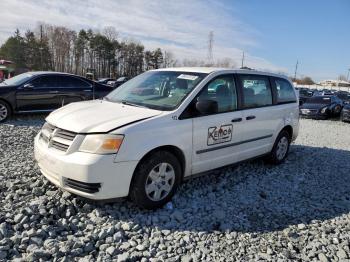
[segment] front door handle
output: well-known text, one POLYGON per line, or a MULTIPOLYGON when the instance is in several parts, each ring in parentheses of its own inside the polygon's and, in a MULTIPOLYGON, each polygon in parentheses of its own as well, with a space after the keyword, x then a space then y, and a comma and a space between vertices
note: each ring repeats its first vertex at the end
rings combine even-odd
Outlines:
POLYGON ((50 94, 58 94, 60 92, 58 91, 49 91, 50 94))
POLYGON ((246 120, 251 120, 256 118, 256 116, 250 115, 252 116, 248 116, 247 115, 246 120))
POLYGON ((231 122, 241 122, 242 120, 242 118, 234 118, 236 119, 232 119, 231 122))

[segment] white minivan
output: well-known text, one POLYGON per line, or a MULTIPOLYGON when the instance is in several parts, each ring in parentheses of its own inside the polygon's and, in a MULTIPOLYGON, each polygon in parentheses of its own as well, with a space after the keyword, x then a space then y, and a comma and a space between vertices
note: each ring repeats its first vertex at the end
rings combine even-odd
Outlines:
POLYGON ((138 206, 151 209, 160 207, 170 200, 177 188, 184 179, 196 174, 253 158, 264 156, 272 163, 277 164, 283 162, 288 153, 290 143, 297 137, 299 126, 299 116, 298 101, 294 87, 286 77, 280 75, 249 70, 238 70, 207 68, 173 68, 148 71, 130 80, 100 100, 72 103, 53 112, 46 118, 46 122, 35 139, 35 156, 42 174, 55 185, 77 195, 96 200, 103 200, 129 196, 138 206))

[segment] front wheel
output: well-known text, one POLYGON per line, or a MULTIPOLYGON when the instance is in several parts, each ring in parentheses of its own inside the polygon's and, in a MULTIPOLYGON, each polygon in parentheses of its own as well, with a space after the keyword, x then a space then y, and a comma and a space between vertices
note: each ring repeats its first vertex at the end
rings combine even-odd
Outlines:
POLYGON ((11 114, 11 110, 8 104, 7 103, 0 100, 0 122, 2 122, 6 120, 11 114))
POLYGON ((267 159, 269 163, 277 165, 283 162, 286 158, 288 154, 290 145, 290 141, 291 141, 289 133, 283 129, 277 137, 272 150, 269 155, 267 159))
POLYGON ((181 166, 177 158, 172 154, 166 151, 158 151, 141 161, 135 172, 130 190, 130 197, 133 202, 141 208, 154 209, 161 207, 171 199, 180 183, 181 179, 181 166))
POLYGON ((334 113, 335 115, 339 115, 341 112, 341 106, 337 105, 334 109, 334 113))

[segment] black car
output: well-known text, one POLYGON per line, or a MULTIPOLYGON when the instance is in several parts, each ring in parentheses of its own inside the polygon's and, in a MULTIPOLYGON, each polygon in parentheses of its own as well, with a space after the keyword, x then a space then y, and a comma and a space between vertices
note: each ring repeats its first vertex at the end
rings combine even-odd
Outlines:
POLYGON ((303 103, 300 107, 300 115, 304 117, 318 119, 326 119, 330 117, 332 117, 339 116, 343 106, 343 101, 336 96, 314 96, 309 98, 308 98, 305 103, 303 103))
POLYGON ((299 101, 302 101, 300 102, 305 103, 307 99, 308 99, 313 96, 313 92, 314 93, 312 90, 305 88, 300 88, 298 89, 299 93, 299 101))
POLYGON ((341 120, 344 122, 350 122, 350 103, 346 103, 346 105, 345 103, 342 111, 341 114, 341 120))
POLYGON ((105 85, 110 81, 115 81, 115 79, 111 78, 101 78, 96 81, 96 82, 101 84, 105 84, 105 85))
POLYGON ((119 77, 114 83, 114 88, 116 88, 123 84, 129 80, 127 77, 119 77))
POLYGON ((100 84, 82 77, 70 74, 53 72, 27 72, 6 80, 0 84, 0 122, 6 120, 12 113, 43 112, 49 112, 69 103, 97 98, 101 98, 111 92, 113 88, 109 86, 100 84))
POLYGON ((350 93, 345 91, 339 91, 335 93, 335 95, 345 102, 350 102, 350 93))

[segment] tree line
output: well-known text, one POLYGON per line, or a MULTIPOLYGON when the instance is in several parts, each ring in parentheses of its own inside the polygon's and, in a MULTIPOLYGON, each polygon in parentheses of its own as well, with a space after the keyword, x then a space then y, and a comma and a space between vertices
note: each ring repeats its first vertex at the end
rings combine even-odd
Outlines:
POLYGON ((150 69, 175 66, 177 62, 171 52, 167 51, 163 51, 159 48, 152 50, 146 50, 142 43, 134 40, 119 40, 117 32, 114 27, 107 27, 101 32, 95 32, 90 29, 77 32, 66 27, 44 24, 40 24, 34 31, 28 30, 23 34, 17 29, 13 36, 9 37, 0 48, 0 57, 15 62, 17 68, 24 70, 50 70, 83 75, 87 73, 92 73, 97 77, 112 77, 125 76, 132 77, 150 69))

